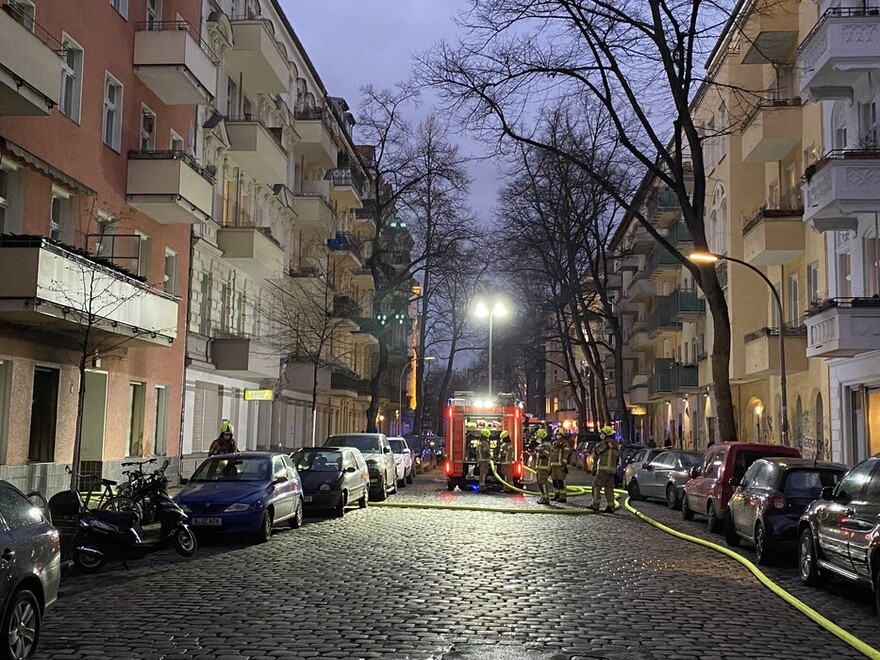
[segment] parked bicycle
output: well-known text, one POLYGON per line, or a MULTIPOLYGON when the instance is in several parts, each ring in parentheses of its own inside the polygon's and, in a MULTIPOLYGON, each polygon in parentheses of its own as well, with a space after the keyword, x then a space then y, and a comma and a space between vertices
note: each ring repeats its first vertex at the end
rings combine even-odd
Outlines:
POLYGON ((132 467, 132 469, 123 472, 129 479, 128 484, 122 484, 118 490, 118 494, 130 498, 138 505, 142 524, 153 524, 156 519, 156 501, 158 493, 167 486, 167 478, 164 473, 169 464, 167 458, 160 467, 152 472, 145 472, 144 467, 156 463, 157 459, 153 458, 145 461, 136 461, 121 463, 122 467, 132 467))
MULTIPOLYGON (((97 509, 115 511, 136 511, 140 516, 140 508, 134 499, 114 491, 113 487, 118 485, 118 482, 88 474, 76 473, 80 484, 85 483, 90 483, 90 487, 84 498, 84 506, 88 509, 97 509)), ((74 474, 70 466, 66 466, 67 474, 74 474)))

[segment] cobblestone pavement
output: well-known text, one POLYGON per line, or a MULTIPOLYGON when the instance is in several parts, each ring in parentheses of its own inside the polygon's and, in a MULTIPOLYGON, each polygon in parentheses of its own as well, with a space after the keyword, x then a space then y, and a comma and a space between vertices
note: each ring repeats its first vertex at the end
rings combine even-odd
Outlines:
MULTIPOLYGON (((559 516, 371 507, 347 512, 343 520, 308 518, 302 530, 278 530, 267 545, 220 542, 203 543, 194 559, 186 560, 169 551, 132 564, 129 572, 113 564, 94 577, 69 573, 62 583, 62 596, 45 620, 40 659, 126 659, 354 658, 464 660, 644 660, 666 658, 768 658, 829 659, 862 657, 761 587, 746 570, 714 552, 674 538, 625 513, 576 516, 559 516)), ((503 505, 515 508, 536 506, 530 497, 447 492, 439 475, 429 473, 388 501, 503 505)), ((837 621, 870 640, 868 605, 840 589, 840 595, 819 591, 809 596, 840 609, 837 621)), ((651 504, 640 505, 653 515, 702 534, 697 524, 677 522, 673 512, 651 504)), ((794 568, 778 568, 787 581, 795 580, 794 568)), ((587 506, 587 498, 576 498, 567 507, 587 506)))

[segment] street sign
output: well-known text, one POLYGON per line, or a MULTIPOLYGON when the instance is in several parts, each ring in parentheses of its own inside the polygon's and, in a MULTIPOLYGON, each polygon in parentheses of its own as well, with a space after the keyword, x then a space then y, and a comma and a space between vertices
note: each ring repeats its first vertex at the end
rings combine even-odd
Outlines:
POLYGON ((249 401, 272 401, 274 398, 273 390, 269 389, 244 389, 244 400, 249 401))

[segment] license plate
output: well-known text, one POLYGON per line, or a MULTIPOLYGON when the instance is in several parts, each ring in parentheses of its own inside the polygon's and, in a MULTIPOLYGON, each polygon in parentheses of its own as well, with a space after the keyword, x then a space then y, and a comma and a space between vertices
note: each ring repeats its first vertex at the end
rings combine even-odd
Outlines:
POLYGON ((309 495, 304 495, 303 497, 303 501, 306 503, 310 503, 313 502, 313 496, 309 495))
POLYGON ((222 526, 222 519, 218 517, 209 517, 205 518, 192 518, 192 525, 197 526, 222 526))

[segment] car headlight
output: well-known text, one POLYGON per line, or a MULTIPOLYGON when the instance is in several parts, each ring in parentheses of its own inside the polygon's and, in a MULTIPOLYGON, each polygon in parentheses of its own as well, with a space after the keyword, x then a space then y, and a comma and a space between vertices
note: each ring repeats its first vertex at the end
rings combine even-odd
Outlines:
POLYGON ((332 490, 332 487, 330 483, 325 483, 320 485, 318 490, 322 492, 327 492, 332 490))
POLYGON ((228 506, 225 510, 227 512, 232 512, 253 511, 254 507, 251 505, 243 503, 235 503, 228 506))

